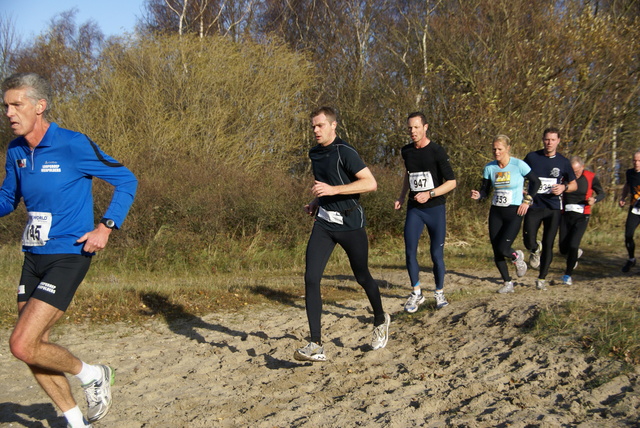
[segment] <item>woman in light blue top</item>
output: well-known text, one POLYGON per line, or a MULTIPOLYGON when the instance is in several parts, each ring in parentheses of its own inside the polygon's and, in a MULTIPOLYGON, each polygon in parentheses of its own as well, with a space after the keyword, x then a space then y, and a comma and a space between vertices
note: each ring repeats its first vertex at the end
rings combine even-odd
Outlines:
POLYGON ((526 213, 532 201, 531 197, 523 194, 525 179, 529 180, 533 185, 534 194, 540 186, 540 180, 531 172, 531 168, 521 160, 510 156, 510 139, 504 135, 499 135, 494 138, 492 149, 495 160, 489 163, 484 167, 482 184, 480 190, 471 190, 471 199, 480 200, 487 198, 492 187, 494 188, 489 216, 489 233, 494 255, 494 260, 504 283, 498 292, 503 293, 514 292, 514 286, 505 260, 509 259, 515 265, 517 277, 522 277, 526 273, 527 267, 522 250, 513 250, 512 245, 520 229, 522 218, 526 213))

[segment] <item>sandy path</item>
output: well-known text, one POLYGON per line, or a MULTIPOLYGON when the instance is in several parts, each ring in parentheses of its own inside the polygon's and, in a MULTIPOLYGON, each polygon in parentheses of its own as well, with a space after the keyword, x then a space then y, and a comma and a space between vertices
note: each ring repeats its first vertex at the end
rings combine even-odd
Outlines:
MULTIPOLYGON (((522 331, 546 304, 576 299, 604 299, 603 289, 638 295, 639 278, 635 276, 580 281, 572 287, 551 287, 545 292, 519 286, 511 296, 489 293, 498 287, 492 271, 482 279, 475 273, 448 273, 447 284, 452 304, 436 312, 431 300, 416 315, 392 323, 392 336, 385 350, 369 351, 371 318, 365 297, 336 304, 324 304, 323 326, 328 363, 298 363, 291 357, 295 348, 304 345, 307 329, 302 298, 285 307, 267 305, 236 313, 215 313, 168 324, 159 318, 142 326, 116 325, 57 329, 55 340, 89 362, 107 363, 118 369, 113 408, 107 417, 94 426, 125 427, 236 427, 358 426, 499 427, 620 427, 637 426, 640 415, 640 368, 629 374, 611 377, 620 367, 619 363, 587 355, 568 339, 539 343, 522 331)), ((11 356, 6 345, 9 331, 0 331, 0 426, 65 427, 64 422, 23 365, 11 356)), ((387 272, 382 279, 392 285, 383 301, 391 314, 401 311, 407 292, 398 285, 404 283, 404 272, 387 272)), ((82 398, 77 380, 71 380, 77 399, 82 398)))

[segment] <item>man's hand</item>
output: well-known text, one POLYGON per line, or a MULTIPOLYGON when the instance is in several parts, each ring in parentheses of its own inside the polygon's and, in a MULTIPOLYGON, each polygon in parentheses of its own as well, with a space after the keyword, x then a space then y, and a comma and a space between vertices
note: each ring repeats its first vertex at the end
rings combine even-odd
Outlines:
POLYGON ((315 183, 311 190, 313 195, 317 197, 328 196, 332 196, 336 194, 335 190, 332 185, 315 180, 315 183))
POLYGON ((311 216, 315 215, 316 212, 318 208, 318 201, 317 199, 313 199, 315 200, 311 202, 310 203, 305 205, 304 208, 305 212, 309 215, 311 216))
POLYGON ((76 242, 80 243, 84 242, 83 251, 89 253, 97 252, 105 248, 112 230, 108 228, 102 224, 99 224, 93 231, 85 233, 82 237, 79 238, 76 242))
POLYGON ((565 192, 565 189, 566 191, 568 186, 567 186, 563 184, 554 184, 551 189, 551 193, 555 195, 560 195, 565 192))
POLYGON ((426 203, 430 198, 430 195, 428 191, 424 192, 421 192, 416 194, 414 198, 415 201, 422 204, 426 203))

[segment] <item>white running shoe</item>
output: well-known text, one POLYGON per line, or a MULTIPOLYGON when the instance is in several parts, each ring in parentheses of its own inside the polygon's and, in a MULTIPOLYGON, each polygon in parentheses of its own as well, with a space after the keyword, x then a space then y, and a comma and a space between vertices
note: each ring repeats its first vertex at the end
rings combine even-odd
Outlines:
POLYGON ((522 251, 517 249, 516 254, 516 259, 512 262, 515 264, 516 270, 516 274, 518 277, 522 277, 526 274, 527 270, 527 265, 525 261, 524 260, 524 255, 522 251))
POLYGON ((420 305, 425 302, 425 298, 423 294, 417 295, 413 292, 412 292, 404 306, 404 310, 409 313, 414 313, 418 310, 419 306, 420 305))
POLYGON ((325 355, 323 346, 317 344, 313 342, 310 342, 304 347, 296 350, 294 354, 294 359, 301 361, 313 361, 311 362, 320 361, 326 361, 327 359, 325 355))
POLYGON ((436 290, 434 294, 434 295, 436 302, 436 306, 439 310, 440 309, 448 305, 449 304, 444 295, 444 292, 441 290, 436 290))
POLYGON ((512 293, 514 292, 514 285, 512 281, 505 281, 503 287, 500 288, 497 292, 501 294, 512 293))
POLYGON ((529 265, 534 269, 538 269, 540 265, 540 256, 542 247, 542 243, 541 241, 537 241, 537 247, 535 251, 530 253, 529 265))
POLYGON ((378 326, 374 327, 372 338, 372 345, 373 350, 381 349, 385 347, 388 341, 389 336, 389 332, 390 318, 389 314, 385 313, 384 316, 384 323, 378 326))
POLYGON ((539 290, 546 290, 546 280, 542 279, 537 279, 536 282, 536 288, 539 290))
POLYGON ((104 365, 97 365, 101 372, 101 377, 83 386, 88 406, 87 415, 88 422, 94 422, 103 418, 108 412, 112 404, 111 387, 115 381, 115 371, 108 366, 104 365))

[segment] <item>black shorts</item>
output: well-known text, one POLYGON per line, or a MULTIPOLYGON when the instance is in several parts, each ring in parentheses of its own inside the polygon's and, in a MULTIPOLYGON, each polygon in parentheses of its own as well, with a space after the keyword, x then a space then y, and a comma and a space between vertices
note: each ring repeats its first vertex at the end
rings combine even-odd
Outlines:
POLYGON ((88 271, 91 261, 91 256, 75 254, 34 254, 26 252, 22 269, 17 298, 18 302, 25 302, 32 298, 43 301, 63 311, 67 309, 77 289, 88 271))

